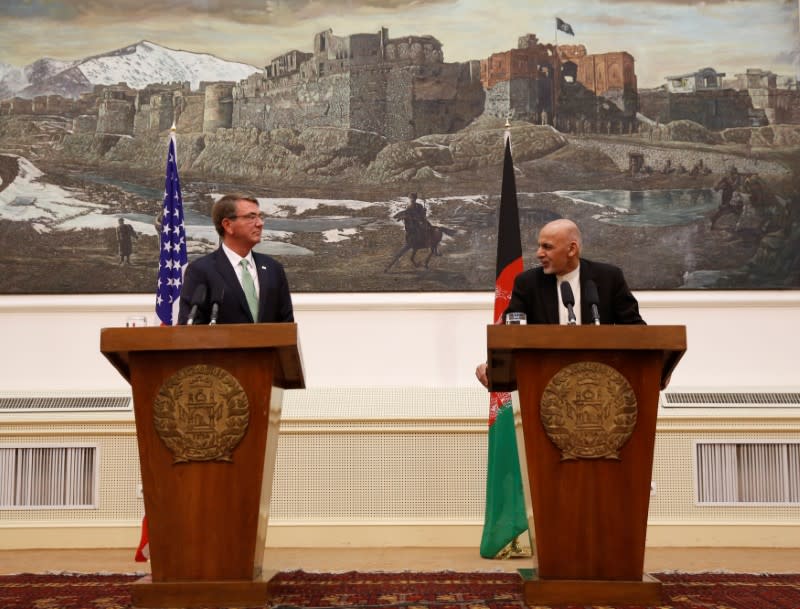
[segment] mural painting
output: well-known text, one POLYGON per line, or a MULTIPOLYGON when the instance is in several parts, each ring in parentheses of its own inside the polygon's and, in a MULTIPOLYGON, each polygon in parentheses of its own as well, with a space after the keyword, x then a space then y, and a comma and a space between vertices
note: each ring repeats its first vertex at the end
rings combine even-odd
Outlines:
POLYGON ((533 245, 539 226, 553 218, 570 217, 584 229, 584 256, 622 265, 634 290, 707 289, 795 289, 800 287, 800 46, 798 3, 793 0, 723 0, 693 3, 670 0, 607 0, 598 3, 501 0, 488 6, 483 0, 296 0, 222 3, 119 1, 106 5, 80 0, 47 3, 9 2, 0 8, 0 293, 145 293, 155 291, 161 204, 169 129, 175 126, 190 259, 218 247, 209 212, 215 198, 232 191, 255 195, 267 216, 263 241, 256 249, 281 259, 294 292, 492 290, 504 137, 511 134, 526 266, 536 264, 533 245))

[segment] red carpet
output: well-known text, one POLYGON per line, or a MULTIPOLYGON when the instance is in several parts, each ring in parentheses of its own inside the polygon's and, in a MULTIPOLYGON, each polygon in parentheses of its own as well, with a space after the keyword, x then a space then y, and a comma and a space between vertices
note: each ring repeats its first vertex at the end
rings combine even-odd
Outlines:
MULTIPOLYGON (((461 573, 453 572, 431 573, 310 573, 295 571, 279 573, 271 582, 272 597, 269 607, 284 609, 317 607, 347 609, 522 609, 520 578, 514 573, 461 573)), ((656 609, 800 609, 800 574, 762 575, 736 574, 696 574, 653 574, 664 583, 662 604, 656 609)), ((0 576, 0 609, 131 609, 130 583, 139 577, 128 575, 26 575, 0 576)), ((606 606, 601 609, 620 609, 606 606)))

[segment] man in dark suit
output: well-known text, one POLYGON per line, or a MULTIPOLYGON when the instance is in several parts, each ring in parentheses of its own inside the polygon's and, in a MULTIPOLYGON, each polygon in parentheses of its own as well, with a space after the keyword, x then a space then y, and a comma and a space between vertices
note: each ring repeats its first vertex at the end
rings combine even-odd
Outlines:
MULTIPOLYGON (((528 324, 566 324, 569 315, 560 296, 560 286, 564 281, 569 283, 575 298, 574 308, 578 323, 592 323, 591 305, 585 297, 586 285, 591 279, 596 285, 599 298, 598 308, 601 324, 645 324, 638 311, 638 303, 628 287, 621 269, 612 265, 580 258, 582 242, 580 231, 575 223, 566 219, 559 219, 545 225, 539 233, 537 258, 541 266, 521 272, 515 279, 512 295, 504 315, 513 312, 525 313, 528 324)), ((487 385, 486 364, 482 363, 476 368, 476 375, 482 384, 487 385)))
POLYGON ((192 262, 187 267, 181 292, 178 324, 186 324, 200 284, 206 287, 205 299, 198 303, 194 323, 205 324, 211 320, 212 300, 220 296, 217 323, 293 322, 293 308, 286 274, 281 264, 269 256, 251 251, 260 242, 264 224, 257 200, 246 195, 224 195, 212 207, 212 220, 222 242, 219 249, 192 262))

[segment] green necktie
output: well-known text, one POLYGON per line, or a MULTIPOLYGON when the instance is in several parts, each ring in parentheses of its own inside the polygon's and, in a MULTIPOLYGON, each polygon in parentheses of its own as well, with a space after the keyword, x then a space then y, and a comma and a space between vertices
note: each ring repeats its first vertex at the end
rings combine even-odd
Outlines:
POLYGON ((247 259, 243 259, 239 262, 242 268, 242 284, 249 308, 255 323, 258 319, 258 295, 257 297, 254 281, 249 271, 249 264, 247 259))

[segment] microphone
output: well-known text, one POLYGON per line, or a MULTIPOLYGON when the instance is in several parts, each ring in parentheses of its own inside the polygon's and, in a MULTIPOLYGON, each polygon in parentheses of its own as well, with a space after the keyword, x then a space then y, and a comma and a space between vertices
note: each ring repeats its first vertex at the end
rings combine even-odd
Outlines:
POLYGON ((205 302, 207 290, 205 284, 199 284, 194 291, 190 302, 191 306, 191 309, 187 319, 187 325, 193 325, 196 316, 198 311, 198 307, 205 302))
POLYGON ((594 325, 600 325, 600 319, 598 306, 599 304, 599 296, 596 284, 593 280, 588 280, 585 285, 584 294, 589 305, 590 303, 592 319, 594 325))
POLYGON ((211 312, 209 325, 216 325, 219 312, 219 308, 224 298, 224 286, 221 282, 213 285, 211 296, 211 312))
POLYGON ((562 301, 568 312, 568 325, 576 325, 576 318, 573 307, 574 307, 575 301, 574 295, 571 286, 567 281, 562 281, 560 288, 562 301))

